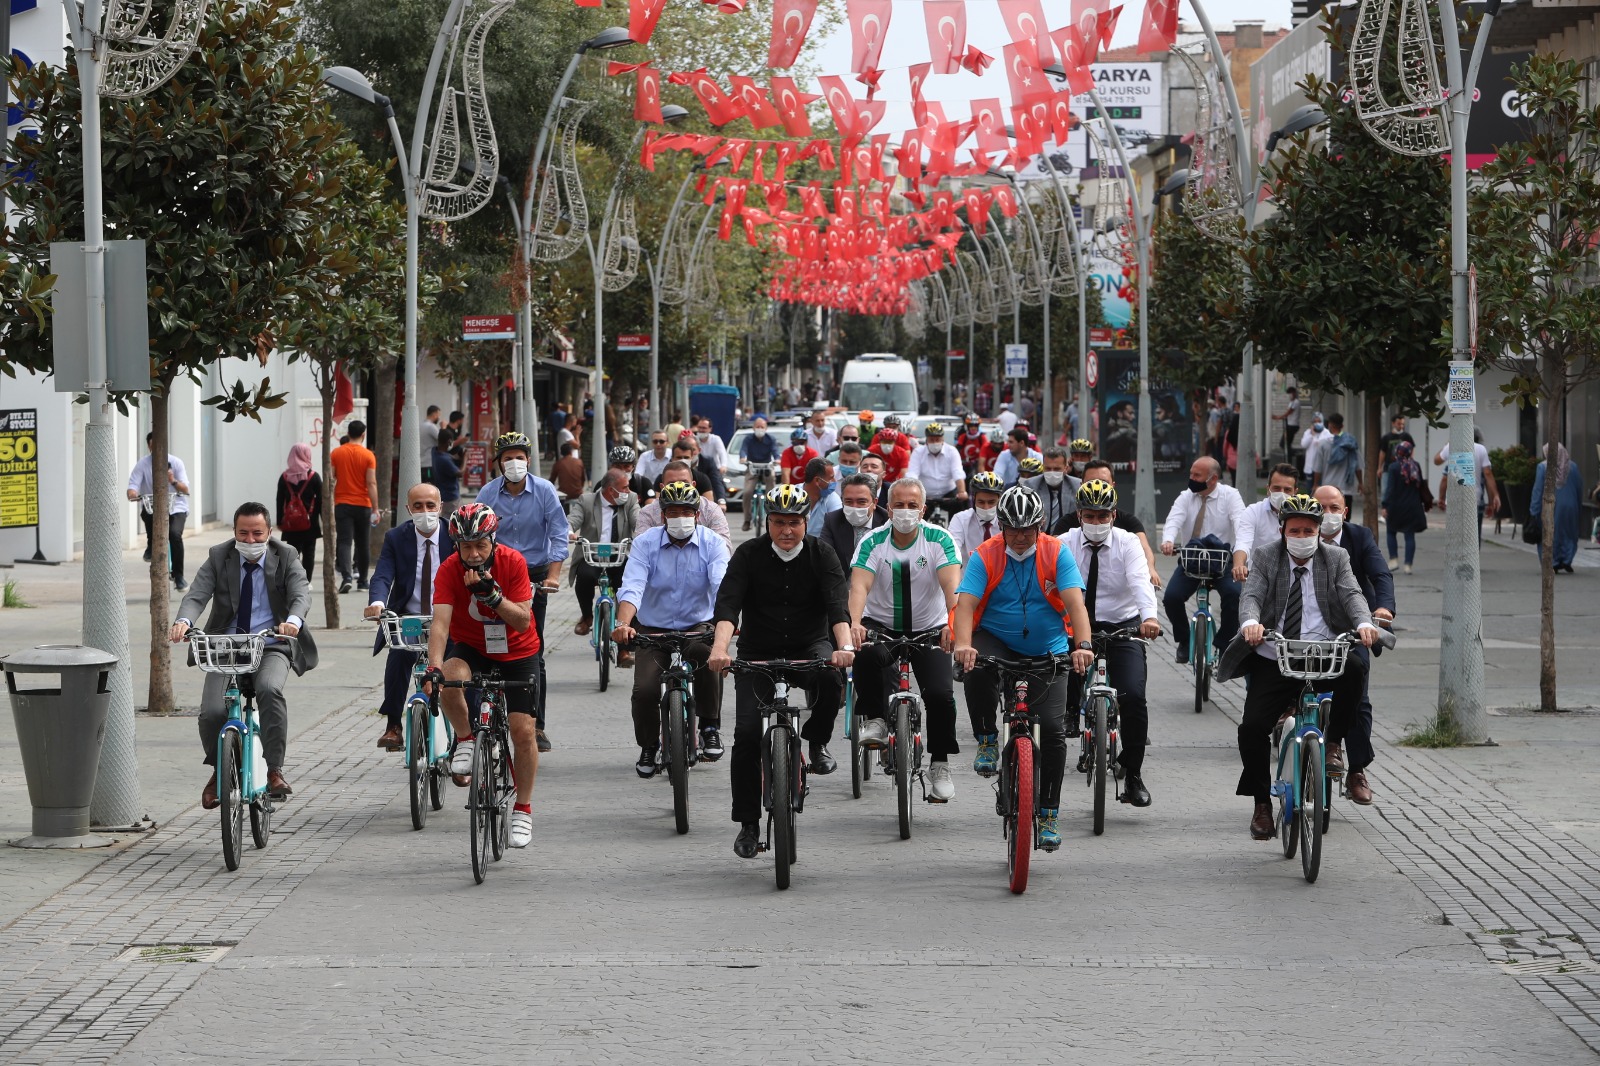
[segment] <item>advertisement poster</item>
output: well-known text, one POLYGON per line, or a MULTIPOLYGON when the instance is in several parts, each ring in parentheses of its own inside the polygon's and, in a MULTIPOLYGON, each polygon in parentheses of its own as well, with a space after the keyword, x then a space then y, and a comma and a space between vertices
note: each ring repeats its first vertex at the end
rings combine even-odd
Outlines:
POLYGON ((37 411, 33 409, 0 410, 0 529, 37 527, 39 520, 37 411))
MULTIPOLYGON (((1130 158, 1144 154, 1145 146, 1166 135, 1165 94, 1162 63, 1128 62, 1124 63, 1097 63, 1092 65, 1097 91, 1106 108, 1110 122, 1130 158)), ((1064 180, 1071 178, 1074 189, 1082 170, 1095 162, 1089 138, 1080 125, 1074 128, 1064 146, 1051 141, 1044 148, 1057 175, 1064 180)), ((1099 113, 1088 93, 1072 97, 1072 112, 1086 120, 1096 118, 1099 113)), ((1018 181, 1050 180, 1036 157, 1018 171, 1018 181)), ((1102 122, 1096 131, 1113 157, 1110 161, 1114 175, 1122 174, 1115 147, 1107 139, 1102 122)))
POLYGON ((464 442, 463 447, 464 458, 461 467, 463 490, 475 491, 482 488, 490 478, 488 474, 488 446, 484 441, 464 442))
MULTIPOLYGON (((1111 463, 1120 488, 1125 477, 1131 483, 1137 469, 1139 366, 1138 351, 1103 349, 1098 351, 1100 386, 1098 390, 1100 414, 1100 455, 1111 463)), ((1171 500, 1186 486, 1189 470, 1196 456, 1193 419, 1189 395, 1160 379, 1157 365, 1151 381, 1151 404, 1153 415, 1152 453, 1157 497, 1163 515, 1171 500)))

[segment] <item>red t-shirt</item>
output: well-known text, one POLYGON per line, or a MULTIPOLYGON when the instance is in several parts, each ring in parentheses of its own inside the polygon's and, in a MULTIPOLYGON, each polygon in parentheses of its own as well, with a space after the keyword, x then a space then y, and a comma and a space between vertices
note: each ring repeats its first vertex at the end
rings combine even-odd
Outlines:
POLYGON ((880 443, 876 441, 869 450, 870 454, 877 455, 884 459, 886 467, 885 482, 889 483, 897 480, 904 475, 911 459, 911 451, 903 436, 888 453, 884 452, 880 443))
MULTIPOLYGON (((435 604, 448 604, 453 607, 449 636, 452 641, 472 648, 492 659, 506 661, 525 659, 538 653, 541 648, 536 628, 532 623, 520 633, 506 625, 508 653, 487 652, 484 629, 486 624, 505 624, 500 617, 478 603, 466 586, 465 567, 458 552, 439 563, 434 582, 433 595, 435 604)), ((503 544, 496 544, 490 569, 505 598, 516 603, 531 601, 532 593, 526 562, 521 554, 503 544)))
POLYGON ((782 474, 782 482, 797 484, 805 482, 804 471, 809 461, 822 457, 808 445, 801 454, 797 456, 792 446, 784 449, 780 458, 780 467, 782 474))

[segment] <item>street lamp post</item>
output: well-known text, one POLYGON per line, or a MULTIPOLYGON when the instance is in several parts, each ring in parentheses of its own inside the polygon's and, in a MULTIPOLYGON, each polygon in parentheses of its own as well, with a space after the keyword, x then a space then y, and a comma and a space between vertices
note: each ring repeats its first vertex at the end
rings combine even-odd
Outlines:
POLYGON ((674 239, 676 221, 686 192, 693 177, 701 168, 697 162, 689 168, 681 182, 670 208, 655 258, 646 257, 646 269, 651 283, 652 301, 652 325, 650 359, 650 400, 652 416, 658 425, 665 426, 665 410, 662 404, 659 375, 660 365, 660 315, 662 272, 669 243, 674 239))

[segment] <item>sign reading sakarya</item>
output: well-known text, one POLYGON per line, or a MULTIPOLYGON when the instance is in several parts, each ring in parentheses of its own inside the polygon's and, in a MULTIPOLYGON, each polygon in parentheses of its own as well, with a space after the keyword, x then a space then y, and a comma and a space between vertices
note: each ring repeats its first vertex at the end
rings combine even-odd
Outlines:
POLYGON ((0 410, 0 528, 21 528, 37 526, 39 521, 37 412, 33 409, 0 410))
MULTIPOLYGON (((1145 146, 1167 134, 1162 64, 1153 62, 1099 63, 1091 65, 1096 88, 1113 126, 1131 159, 1143 155, 1145 146)), ((1057 176, 1065 183, 1071 178, 1069 187, 1076 188, 1078 173, 1088 162, 1091 151, 1088 138, 1081 125, 1074 128, 1064 148, 1049 140, 1044 146, 1057 176)), ((1089 94, 1073 96, 1072 111, 1086 121, 1098 118, 1099 112, 1089 94)), ((1019 181, 1050 180, 1035 156, 1016 174, 1019 181)), ((1120 173, 1115 147, 1109 142, 1103 123, 1096 121, 1096 132, 1112 156, 1109 162, 1120 173)))

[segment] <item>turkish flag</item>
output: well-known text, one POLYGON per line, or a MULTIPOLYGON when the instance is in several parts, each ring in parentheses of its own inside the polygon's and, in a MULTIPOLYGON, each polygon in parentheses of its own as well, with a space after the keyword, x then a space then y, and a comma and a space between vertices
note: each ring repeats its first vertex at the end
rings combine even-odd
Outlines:
POLYGON ((1176 42, 1178 27, 1178 0, 1146 0, 1137 47, 1142 52, 1156 53, 1168 51, 1176 42))
POLYGON ((769 68, 786 69, 794 64, 808 32, 817 8, 817 0, 778 0, 774 5, 768 64, 769 68))
POLYGON ((829 108, 841 140, 846 143, 850 142, 856 126, 856 103, 842 77, 835 75, 819 76, 818 81, 822 88, 825 101, 829 108))
POLYGON ((703 67, 694 71, 673 73, 667 79, 673 83, 687 85, 704 107, 713 125, 722 126, 744 115, 743 109, 729 99, 718 84, 709 75, 703 67))
POLYGON ((1003 217, 1012 218, 1016 217, 1019 211, 1012 188, 1006 186, 997 186, 994 190, 994 201, 999 208, 1003 217))
POLYGON ((1110 47, 1117 23, 1124 8, 1120 5, 1105 12, 1100 18, 1100 48, 1105 49, 1110 47))
POLYGON ((1078 27, 1073 25, 1052 32, 1051 36, 1067 78, 1070 92, 1075 95, 1086 95, 1093 86, 1093 77, 1090 65, 1091 48, 1086 44, 1078 27))
POLYGON ((966 48, 966 17, 965 0, 928 0, 923 5, 932 66, 938 73, 951 74, 960 71, 966 48))
POLYGON ((744 109, 754 128, 758 129, 781 126, 782 122, 780 115, 769 99, 766 93, 751 77, 743 75, 734 75, 730 77, 731 94, 744 109))
POLYGON ((792 78, 785 76, 775 76, 770 79, 770 93, 786 133, 794 137, 809 137, 812 133, 807 112, 806 104, 818 98, 814 95, 800 92, 792 78))
POLYGON ((1016 146, 1016 153, 1019 158, 1036 154, 1042 148, 1044 129, 1038 122, 1031 108, 1027 106, 1012 107, 1016 146))
POLYGON ((953 129, 945 116, 942 105, 936 101, 924 104, 924 116, 919 128, 923 142, 933 151, 954 151, 954 144, 946 144, 947 137, 953 136, 953 129))
POLYGON ((1002 49, 1013 105, 1026 104, 1037 98, 1049 95, 1052 91, 1044 74, 1031 59, 1031 43, 1027 45, 1007 44, 1002 49))
POLYGON ((663 123, 664 119, 661 108, 660 87, 660 72, 656 68, 646 65, 640 65, 635 72, 636 79, 634 117, 636 121, 663 123))
POLYGON ((1051 96, 1048 102, 1050 111, 1050 123, 1055 135, 1055 140, 1058 145, 1066 146, 1070 132, 1079 121, 1071 109, 1071 94, 1058 92, 1051 96))
POLYGON ((852 34, 852 72, 859 73, 865 70, 877 68, 892 15, 892 0, 847 0, 847 12, 852 34))
POLYGON ((1003 112, 998 98, 975 99, 971 103, 971 114, 976 124, 976 136, 978 148, 984 151, 1005 151, 1009 149, 1010 142, 1003 125, 1003 112))
POLYGON ((1055 59, 1048 37, 1048 31, 1042 8, 1041 0, 998 0, 999 9, 1012 41, 1019 44, 1030 41, 1036 43, 1038 54, 1038 66, 1049 65, 1055 59))
POLYGON ((993 61, 993 57, 984 53, 975 46, 969 46, 967 51, 961 62, 961 66, 973 74, 981 76, 993 61))
POLYGON ((1101 17, 1110 10, 1113 0, 1072 0, 1071 9, 1072 24, 1077 27, 1087 47, 1094 50, 1090 54, 1091 59, 1098 53, 1101 37, 1101 17))
POLYGON ((853 145, 872 131, 883 118, 886 108, 886 100, 865 100, 856 102, 854 106, 854 118, 849 139, 845 143, 846 147, 853 145))
POLYGON ((629 37, 636 44, 643 45, 648 42, 658 21, 664 10, 666 0, 629 0, 629 37))
POLYGON ((909 69, 909 77, 913 118, 920 124, 923 120, 924 102, 923 87, 931 71, 932 63, 913 64, 909 69))

